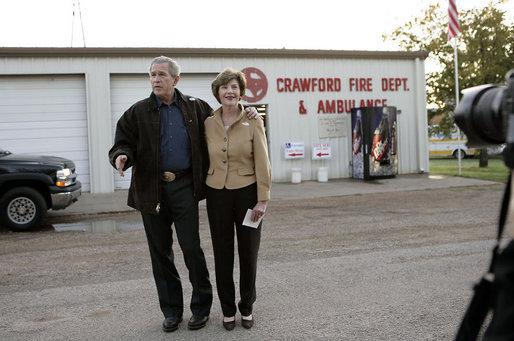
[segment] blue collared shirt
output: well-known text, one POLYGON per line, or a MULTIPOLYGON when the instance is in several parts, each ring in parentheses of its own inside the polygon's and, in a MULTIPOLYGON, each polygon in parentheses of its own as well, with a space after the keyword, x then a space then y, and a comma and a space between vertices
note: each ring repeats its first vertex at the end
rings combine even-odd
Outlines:
POLYGON ((174 101, 169 105, 166 104, 156 96, 161 115, 161 171, 166 171, 177 172, 189 169, 191 166, 191 145, 189 135, 185 126, 183 114, 178 104, 178 97, 175 92, 174 101))

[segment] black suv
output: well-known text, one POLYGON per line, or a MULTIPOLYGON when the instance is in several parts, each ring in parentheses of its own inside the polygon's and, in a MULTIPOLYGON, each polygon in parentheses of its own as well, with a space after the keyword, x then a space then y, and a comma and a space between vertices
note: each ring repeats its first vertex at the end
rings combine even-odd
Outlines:
POLYGON ((59 210, 67 207, 77 200, 81 193, 81 183, 76 180, 75 165, 73 161, 61 157, 18 154, 16 155, 0 148, 0 223, 15 231, 26 231, 39 224, 45 216, 48 209, 59 210))

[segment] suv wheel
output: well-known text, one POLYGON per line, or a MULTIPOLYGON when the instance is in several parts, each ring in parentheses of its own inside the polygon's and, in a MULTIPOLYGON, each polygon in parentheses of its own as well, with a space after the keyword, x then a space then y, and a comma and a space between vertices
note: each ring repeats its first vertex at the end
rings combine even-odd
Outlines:
POLYGON ((47 205, 42 195, 37 191, 28 187, 20 187, 9 190, 0 200, 0 218, 3 223, 13 231, 27 231, 40 223, 47 211, 47 205))

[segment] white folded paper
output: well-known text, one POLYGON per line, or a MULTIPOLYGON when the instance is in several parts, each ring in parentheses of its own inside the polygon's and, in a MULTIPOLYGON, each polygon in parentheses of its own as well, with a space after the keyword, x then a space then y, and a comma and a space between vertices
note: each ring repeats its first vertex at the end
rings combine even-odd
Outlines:
POLYGON ((259 224, 264 216, 264 215, 259 218, 258 221, 254 222, 251 219, 252 214, 252 210, 250 209, 248 209, 243 222, 243 225, 254 228, 256 228, 260 225, 259 224))

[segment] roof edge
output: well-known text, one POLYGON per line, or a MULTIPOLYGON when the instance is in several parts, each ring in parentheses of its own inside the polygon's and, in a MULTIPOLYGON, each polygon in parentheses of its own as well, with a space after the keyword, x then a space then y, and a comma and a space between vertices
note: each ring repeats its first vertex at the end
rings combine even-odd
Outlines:
POLYGON ((0 57, 125 57, 152 57, 161 55, 165 55, 173 57, 182 57, 186 56, 195 57, 218 56, 251 57, 276 57, 305 58, 319 57, 324 58, 349 58, 382 59, 414 59, 419 58, 425 60, 428 56, 428 52, 424 51, 400 51, 334 50, 278 49, 244 49, 222 48, 86 48, 78 48, 72 47, 68 48, 58 47, 0 47, 0 57))

